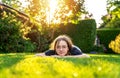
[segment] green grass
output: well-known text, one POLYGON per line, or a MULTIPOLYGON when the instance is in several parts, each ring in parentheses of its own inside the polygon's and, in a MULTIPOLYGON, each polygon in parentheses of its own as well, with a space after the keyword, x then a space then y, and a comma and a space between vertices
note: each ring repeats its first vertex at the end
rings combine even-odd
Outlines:
POLYGON ((34 54, 15 53, 14 53, 9 53, 11 54, 0 54, 0 78, 119 78, 120 76, 120 59, 120 55, 114 55, 94 54, 90 54, 91 58, 64 58, 46 57, 35 57, 34 54))

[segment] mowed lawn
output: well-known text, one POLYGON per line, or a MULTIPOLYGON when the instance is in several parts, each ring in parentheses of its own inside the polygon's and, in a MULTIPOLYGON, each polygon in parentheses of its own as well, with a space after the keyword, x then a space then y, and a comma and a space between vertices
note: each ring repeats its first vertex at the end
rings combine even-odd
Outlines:
POLYGON ((12 53, 8 54, 0 54, 0 78, 120 78, 120 55, 101 54, 88 54, 92 57, 88 58, 65 58, 47 57, 37 57, 33 54, 17 53, 12 53))

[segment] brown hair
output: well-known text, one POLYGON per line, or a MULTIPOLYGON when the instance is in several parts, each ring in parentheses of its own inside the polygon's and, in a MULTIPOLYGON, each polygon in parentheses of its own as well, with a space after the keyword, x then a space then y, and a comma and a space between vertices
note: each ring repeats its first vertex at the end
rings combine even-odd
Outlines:
POLYGON ((50 47, 51 50, 55 50, 55 49, 57 42, 61 41, 62 40, 66 42, 68 46, 69 50, 70 51, 72 47, 73 44, 71 38, 69 36, 65 35, 61 35, 56 38, 54 40, 51 44, 50 47))

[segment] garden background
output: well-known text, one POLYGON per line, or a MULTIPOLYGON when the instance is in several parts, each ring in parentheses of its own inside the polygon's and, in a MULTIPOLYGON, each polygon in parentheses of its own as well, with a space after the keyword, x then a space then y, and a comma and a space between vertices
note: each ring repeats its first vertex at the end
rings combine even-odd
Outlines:
POLYGON ((119 64, 118 60, 120 59, 119 57, 120 49, 120 18, 119 7, 120 1, 118 0, 107 0, 107 14, 101 17, 101 18, 103 22, 101 23, 99 28, 97 28, 96 20, 94 19, 92 14, 87 11, 84 4, 86 0, 29 0, 25 0, 26 4, 25 6, 22 6, 24 2, 22 2, 19 0, 11 0, 13 1, 5 0, 1 0, 0 7, 0 54, 0 73, 1 71, 0 77, 4 78, 13 77, 25 77, 23 78, 32 77, 42 77, 40 78, 47 77, 51 77, 51 78, 55 76, 57 78, 65 77, 66 78, 83 77, 87 78, 88 77, 94 78, 98 77, 113 78, 111 77, 118 78, 119 74, 118 70, 120 69, 118 65, 119 64), (92 58, 68 58, 38 57, 34 57, 35 53, 40 53, 45 51, 49 49, 49 45, 53 39, 60 35, 60 34, 64 34, 69 35, 72 39, 74 43, 74 44, 81 48, 81 50, 85 53, 89 54, 92 58), (112 68, 107 68, 110 66, 112 68), (107 74, 111 72, 112 70, 111 74, 107 74), (59 66, 59 65, 63 65, 64 66, 59 66))

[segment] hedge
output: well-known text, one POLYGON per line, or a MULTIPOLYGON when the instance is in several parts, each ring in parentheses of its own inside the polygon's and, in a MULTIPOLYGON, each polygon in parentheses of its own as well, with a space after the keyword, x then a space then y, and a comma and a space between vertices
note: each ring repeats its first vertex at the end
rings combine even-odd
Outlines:
POLYGON ((116 38, 116 36, 120 33, 120 29, 97 29, 97 34, 100 40, 100 44, 103 44, 106 48, 107 49, 106 53, 113 53, 112 49, 109 48, 109 43, 116 38))
POLYGON ((79 24, 74 24, 70 23, 66 24, 67 25, 61 24, 59 26, 58 31, 56 31, 56 33, 55 37, 61 34, 66 34, 72 38, 74 44, 81 48, 82 51, 86 53, 90 52, 92 49, 93 48, 96 35, 96 23, 94 19, 88 19, 86 20, 82 20, 77 23, 79 24))

